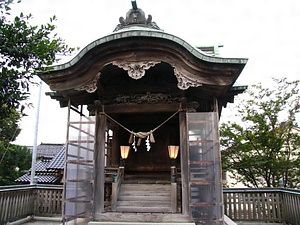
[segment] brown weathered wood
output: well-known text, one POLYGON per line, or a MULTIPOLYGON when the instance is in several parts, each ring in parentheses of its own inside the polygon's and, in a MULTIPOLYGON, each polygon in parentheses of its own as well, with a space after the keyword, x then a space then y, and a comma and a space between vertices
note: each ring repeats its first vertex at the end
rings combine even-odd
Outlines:
POLYGON ((112 184, 111 202, 111 209, 113 212, 116 211, 118 196, 118 183, 114 182, 112 184))
POLYGON ((171 203, 171 184, 122 184, 120 191, 116 209, 117 212, 146 212, 150 213, 159 212, 172 212, 171 203))
POLYGON ((166 112, 175 112, 177 111, 179 107, 179 103, 172 103, 168 104, 137 104, 111 105, 105 106, 105 112, 109 114, 114 114, 123 113, 121 114, 128 113, 143 113, 148 112, 146 113, 157 112, 163 113, 166 112))
POLYGON ((240 219, 238 218, 237 209, 237 204, 238 206, 237 202, 237 198, 238 194, 234 194, 233 197, 233 209, 234 213, 233 211, 234 218, 240 219))
POLYGON ((296 196, 294 193, 283 193, 282 198, 282 208, 284 221, 285 221, 292 224, 300 224, 300 214, 299 210, 300 206, 300 196, 299 192, 296 196))
POLYGON ((275 189, 269 188, 271 189, 234 189, 229 192, 227 188, 224 193, 224 198, 227 201, 224 201, 225 211, 227 216, 234 220, 247 221, 262 221, 273 222, 284 221, 288 223, 295 224, 299 224, 299 211, 300 193, 299 191, 289 192, 289 190, 275 189), (243 202, 246 201, 246 204, 243 202))
POLYGON ((124 179, 124 167, 119 167, 118 172, 116 179, 116 181, 113 181, 112 186, 111 203, 111 209, 112 211, 116 211, 117 207, 117 202, 119 197, 119 193, 120 191, 121 185, 124 179))
POLYGON ((171 186, 171 212, 174 213, 177 211, 177 183, 173 183, 172 181, 171 186))
POLYGON ((114 166, 119 166, 120 154, 120 147, 119 138, 114 138, 119 136, 120 127, 115 125, 113 125, 112 128, 113 134, 113 138, 111 154, 111 165, 114 166))
POLYGON ((62 209, 61 207, 62 203, 62 187, 57 187, 49 186, 38 187, 26 185, 22 186, 17 186, 9 187, 5 190, 0 189, 0 224, 4 224, 20 219, 24 218, 28 215, 44 216, 55 215, 62 215, 62 209), (55 195, 60 196, 56 199, 55 195))
MULTIPOLYGON (((122 213, 118 212, 120 213, 106 213, 99 215, 97 215, 97 220, 100 221, 104 221, 125 222, 151 222, 155 223, 166 222, 172 223, 170 222, 186 222, 184 223, 190 222, 190 220, 189 216, 180 214, 166 213, 158 213, 154 214, 148 213, 122 213)), ((190 223, 193 224, 195 223, 190 223)))
POLYGON ((105 172, 105 138, 106 120, 106 116, 103 114, 97 114, 96 117, 96 140, 95 144, 94 163, 94 169, 95 173, 94 180, 94 190, 98 190, 94 192, 94 213, 100 213, 104 212, 104 194, 105 172))
MULTIPOLYGON (((187 124, 186 111, 181 111, 179 114, 180 143, 180 147, 181 167, 181 171, 182 191, 182 214, 187 215, 189 215, 190 211, 189 206, 189 190, 188 169, 188 138, 187 140, 188 135, 187 124)), ((183 99, 182 104, 182 109, 185 109, 185 105, 186 103, 183 99)))
MULTIPOLYGON (((299 217, 300 192, 296 190, 291 192, 286 189, 226 189, 224 192, 224 199, 226 215, 235 220, 234 215, 230 209, 233 204, 233 198, 237 198, 235 204, 240 204, 244 206, 244 201, 246 201, 246 207, 249 213, 240 219, 244 221, 270 221, 268 222, 285 221, 291 224, 299 224, 300 215, 299 217), (258 200, 263 195, 265 195, 265 201, 270 203, 270 214, 266 218, 258 219, 258 213, 255 213, 255 209, 259 207, 258 200), (239 198, 235 197, 237 193, 241 196, 239 198), (273 213, 275 208, 278 213, 273 213)), ((36 187, 28 186, 21 188, 17 186, 16 187, 5 190, 0 189, 0 224, 4 224, 9 221, 13 221, 19 218, 23 218, 27 215, 36 215, 40 216, 61 214, 62 187, 52 186, 38 186, 36 187), (33 209, 33 205, 35 205, 34 212, 33 209)), ((177 218, 178 214, 165 214, 156 214, 148 217, 145 213, 141 216, 129 213, 131 218, 148 219, 154 222, 156 217, 161 219, 157 221, 172 221, 171 218, 177 218)), ((102 217, 96 214, 96 218, 111 218, 111 221, 124 219, 123 222, 130 218, 119 213, 113 214, 106 213, 102 213, 102 217)), ((160 189, 167 191, 168 189, 166 184, 161 186, 154 186, 157 187, 152 189, 154 193, 160 189)), ((163 200, 161 204, 166 204, 166 200, 162 196, 155 199, 159 200, 163 200)), ((149 184, 143 184, 141 189, 146 191, 149 184)), ((129 205, 132 203, 122 202, 123 206, 129 205)), ((148 204, 156 206, 155 200, 148 204)), ((125 190, 130 191, 130 185, 126 186, 125 190)), ((150 201, 149 199, 145 202, 140 201, 142 205, 150 201)), ((241 211, 245 212, 245 208, 241 207, 241 211)), ((136 185, 132 184, 132 188, 136 188, 136 185)), ((171 205, 169 199, 169 207, 171 205)), ((127 197, 133 197, 133 195, 129 196, 127 197)), ((153 194, 152 192, 149 196, 153 194)))

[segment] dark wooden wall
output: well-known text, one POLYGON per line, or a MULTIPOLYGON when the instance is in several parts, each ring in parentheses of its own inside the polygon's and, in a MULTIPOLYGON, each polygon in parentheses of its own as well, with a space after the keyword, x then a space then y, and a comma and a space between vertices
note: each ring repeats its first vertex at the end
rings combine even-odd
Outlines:
MULTIPOLYGON (((179 129, 178 116, 175 116, 174 118, 163 125, 153 133, 155 141, 155 143, 151 143, 151 147, 150 151, 147 151, 146 144, 146 139, 142 139, 140 146, 137 146, 137 152, 131 147, 128 159, 126 161, 126 171, 170 171, 171 163, 168 154, 168 145, 179 145, 179 129)), ((152 130, 166 120, 171 114, 165 113, 159 114, 133 114, 119 115, 118 120, 125 126, 129 129, 135 132, 146 132, 152 130)), ((114 137, 114 139, 118 139, 119 145, 129 145, 128 141, 131 134, 122 128, 120 128, 119 131, 118 136, 114 137)), ((115 153, 114 156, 120 158, 119 147, 118 149, 114 149, 115 153)), ((179 161, 180 157, 178 157, 178 165, 180 165, 179 161)), ((136 138, 136 143, 138 142, 138 138, 136 138)))

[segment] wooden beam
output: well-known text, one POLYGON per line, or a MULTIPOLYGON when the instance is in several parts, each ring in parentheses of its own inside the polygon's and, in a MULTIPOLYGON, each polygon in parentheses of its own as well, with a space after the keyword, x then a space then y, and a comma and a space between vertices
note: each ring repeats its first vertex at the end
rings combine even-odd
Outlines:
POLYGON ((157 112, 161 113, 168 112, 175 112, 179 109, 180 103, 172 103, 168 104, 124 104, 112 105, 104 106, 104 109, 105 113, 110 114, 116 114, 123 113, 121 114, 130 113, 153 113, 157 112))

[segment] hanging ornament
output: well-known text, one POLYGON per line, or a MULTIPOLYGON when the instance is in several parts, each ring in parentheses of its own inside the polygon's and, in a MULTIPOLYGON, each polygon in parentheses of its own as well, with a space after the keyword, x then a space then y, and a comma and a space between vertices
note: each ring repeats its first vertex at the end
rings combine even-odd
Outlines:
POLYGON ((146 147, 147 151, 150 151, 151 148, 150 141, 149 142, 150 135, 149 135, 146 140, 146 147))
MULTIPOLYGON (((131 144, 133 143, 133 137, 134 137, 133 133, 131 133, 129 139, 128 143, 131 144)), ((133 132, 133 131, 132 130, 132 132, 133 132)))
POLYGON ((155 143, 154 134, 153 136, 153 131, 151 129, 150 136, 150 143, 155 143))
POLYGON ((141 144, 142 139, 141 136, 138 140, 137 145, 138 146, 142 145, 141 144))
POLYGON ((133 141, 132 145, 135 152, 137 152, 136 141, 136 139, 134 135, 133 137, 133 141))
POLYGON ((111 120, 123 128, 130 133, 129 142, 130 145, 131 143, 135 152, 137 151, 137 147, 135 146, 140 146, 142 139, 147 137, 146 142, 147 151, 150 151, 151 148, 150 143, 155 143, 155 138, 154 140, 153 132, 157 130, 158 129, 172 118, 179 112, 185 110, 180 108, 172 115, 164 121, 159 125, 153 129, 147 132, 140 132, 136 133, 132 131, 131 131, 127 128, 111 117, 104 112, 101 112, 101 114, 105 115, 111 120), (136 143, 136 137, 139 138, 137 145, 136 143))

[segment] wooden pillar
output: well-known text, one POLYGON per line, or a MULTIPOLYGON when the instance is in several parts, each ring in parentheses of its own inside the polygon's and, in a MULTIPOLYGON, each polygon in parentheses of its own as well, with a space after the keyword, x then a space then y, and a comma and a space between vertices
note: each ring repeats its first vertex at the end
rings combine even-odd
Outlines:
MULTIPOLYGON (((190 212, 189 207, 189 190, 188 169, 189 171, 188 162, 188 133, 186 111, 184 110, 179 113, 180 136, 180 146, 181 166, 181 170, 182 190, 182 214, 187 215, 189 215, 190 212)), ((186 99, 183 99, 181 103, 181 107, 182 109, 186 109, 186 99)))
POLYGON ((111 159, 111 163, 113 167, 118 167, 120 162, 120 151, 119 134, 119 126, 115 125, 113 125, 113 137, 112 150, 111 159))
POLYGON ((105 183, 105 137, 106 119, 106 115, 97 113, 96 118, 96 138, 95 143, 94 164, 94 212, 95 214, 104 212, 104 195, 105 191, 104 187, 105 183))

